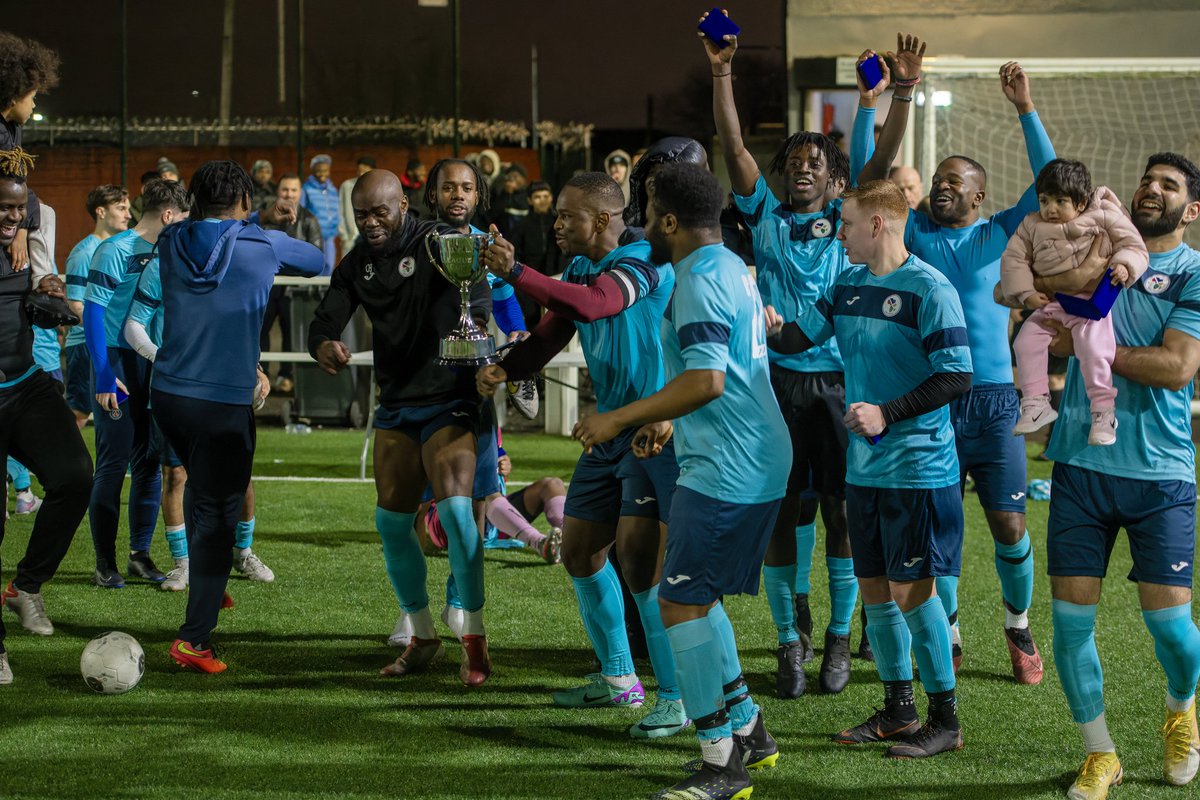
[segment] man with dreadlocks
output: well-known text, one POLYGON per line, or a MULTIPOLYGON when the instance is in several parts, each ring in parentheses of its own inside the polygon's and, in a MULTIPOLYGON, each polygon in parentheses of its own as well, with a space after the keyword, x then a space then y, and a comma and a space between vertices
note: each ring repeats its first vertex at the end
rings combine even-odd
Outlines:
POLYGON ((159 240, 163 327, 161 345, 156 354, 151 394, 154 418, 188 474, 185 498, 189 552, 189 589, 186 618, 169 653, 180 666, 206 673, 222 672, 227 666, 216 657, 210 640, 224 598, 243 499, 250 480, 255 446, 254 400, 258 386, 259 331, 275 274, 311 277, 325 272, 322 251, 283 232, 259 228, 258 219, 276 224, 295 212, 276 205, 250 217, 254 184, 243 168, 233 161, 209 161, 194 174, 189 192, 193 218, 164 229, 159 240))
MULTIPOLYGON (((91 484, 91 461, 71 413, 54 381, 37 366, 32 355, 33 335, 24 300, 31 290, 31 270, 15 269, 9 252, 26 215, 28 196, 26 176, 32 160, 19 148, 0 152, 0 456, 13 455, 37 475, 45 491, 45 499, 37 515, 24 558, 0 599, 28 630, 39 635, 52 635, 53 627, 45 612, 40 587, 54 575, 86 510, 91 484)), ((0 686, 14 681, 4 644, 5 628, 0 617, 0 686)), ((66 297, 61 280, 54 276, 41 282, 33 291, 66 297)), ((3 539, 4 519, 0 514, 0 543, 3 539)))
MULTIPOLYGON (((377 499, 375 522, 381 540, 386 570, 402 609, 412 622, 412 638, 402 655, 382 670, 383 676, 402 676, 423 670, 446 655, 429 610, 426 560, 413 527, 424 486, 430 483, 448 539, 450 567, 463 607, 461 682, 470 687, 481 686, 492 673, 483 619, 484 593, 483 548, 472 505, 480 431, 490 428, 489 411, 475 393, 471 370, 452 370, 435 362, 440 341, 460 319, 458 288, 441 276, 429 259, 423 242, 432 230, 451 231, 441 222, 419 220, 407 214, 407 199, 397 175, 379 168, 363 175, 353 189, 352 200, 360 240, 338 265, 309 329, 309 351, 327 373, 335 374, 349 365, 351 353, 339 336, 360 305, 373 324, 375 370, 380 392, 375 418, 374 470, 377 499)), ((492 297, 481 281, 471 289, 471 313, 476 324, 487 325, 492 297)))
MULTIPOLYGON (((831 138, 807 130, 787 138, 768 168, 786 179, 786 203, 775 198, 752 155, 744 147, 732 87, 732 59, 737 49, 737 37, 727 35, 724 49, 703 38, 713 77, 714 115, 738 208, 752 230, 757 282, 764 305, 774 305, 788 319, 817 302, 849 264, 837 235, 841 217, 841 192, 854 182, 883 177, 898 149, 926 47, 917 37, 898 35, 897 53, 887 53, 894 67, 872 51, 864 51, 858 62, 876 58, 884 75, 876 87, 860 86, 860 108, 853 128, 850 164, 831 138), (877 151, 867 160, 873 129, 875 102, 894 74, 896 81, 892 105, 877 151)), ((792 439, 793 455, 789 484, 765 559, 764 584, 778 637, 776 693, 784 700, 801 696, 807 690, 803 664, 812 658, 812 622, 808 598, 818 500, 826 530, 826 562, 829 572, 830 614, 819 677, 822 693, 838 693, 848 684, 850 669, 850 624, 858 593, 846 523, 845 490, 847 436, 843 363, 836 342, 791 356, 770 350, 772 384, 792 439)))

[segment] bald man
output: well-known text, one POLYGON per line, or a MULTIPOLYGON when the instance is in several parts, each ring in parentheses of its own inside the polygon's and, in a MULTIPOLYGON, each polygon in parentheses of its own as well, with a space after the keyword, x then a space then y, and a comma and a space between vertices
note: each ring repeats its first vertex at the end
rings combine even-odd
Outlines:
POLYGON ((910 166, 895 166, 888 171, 888 179, 902 190, 909 209, 919 210, 924 198, 922 178, 918 170, 910 166))
MULTIPOLYGON (((420 220, 406 213, 408 204, 398 177, 387 170, 373 170, 360 177, 350 197, 360 241, 341 259, 309 330, 309 351, 329 375, 347 368, 351 353, 339 337, 357 308, 364 308, 373 325, 374 359, 380 402, 375 414, 374 470, 377 494, 376 526, 382 541, 386 570, 402 608, 412 619, 413 637, 402 655, 380 672, 389 677, 422 671, 446 655, 429 612, 425 558, 412 525, 424 487, 431 484, 448 540, 451 570, 464 607, 460 677, 466 686, 479 686, 491 675, 482 611, 484 602, 482 544, 471 507, 479 429, 494 423, 489 408, 476 392, 473 372, 436 365, 440 339, 456 325, 461 310, 458 288, 442 277, 427 257, 424 240, 434 229, 451 232, 443 223, 420 220)), ((480 281, 471 290, 471 314, 476 323, 486 327, 492 303, 487 283, 480 281)))

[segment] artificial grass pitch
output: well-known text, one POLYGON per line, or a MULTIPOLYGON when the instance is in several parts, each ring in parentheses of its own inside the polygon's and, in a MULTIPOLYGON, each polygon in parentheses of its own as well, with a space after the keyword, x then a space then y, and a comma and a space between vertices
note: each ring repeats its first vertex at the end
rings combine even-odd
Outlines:
MULTIPOLYGON (((568 577, 527 551, 487 551, 487 625, 495 673, 483 688, 469 691, 458 682, 459 645, 442 629, 449 658, 428 674, 398 679, 378 678, 377 671, 400 653, 384 644, 398 614, 373 527, 374 492, 371 483, 258 482, 255 550, 278 575, 272 585, 230 579, 236 608, 223 614, 215 638, 231 668, 217 677, 182 672, 167 657, 186 598, 131 579, 124 590, 100 590, 90 583, 93 555, 86 519, 59 574, 42 592, 57 633, 48 639, 27 633, 7 610, 8 648, 16 683, 0 689, 0 798, 641 798, 681 778, 680 765, 699 754, 692 733, 652 742, 634 741, 625 732, 642 710, 563 710, 551 706, 549 691, 577 684, 590 669, 591 656, 568 577), (140 685, 126 696, 94 694, 79 677, 79 656, 87 639, 114 628, 134 635, 147 651, 147 672, 140 685)), ((829 735, 866 717, 882 698, 872 665, 855 659, 849 688, 835 697, 815 693, 820 651, 809 669, 810 695, 787 703, 772 697, 775 637, 765 598, 731 598, 727 606, 738 636, 745 675, 783 752, 778 768, 755 775, 755 797, 872 800, 879 798, 1062 798, 1084 754, 1053 667, 1049 591, 1043 560, 1047 503, 1031 502, 1028 510, 1038 572, 1031 626, 1048 669, 1040 687, 1019 687, 1011 680, 991 540, 974 494, 968 494, 960 616, 966 651, 958 690, 966 749, 924 762, 888 762, 879 746, 853 748, 832 744, 829 735)), ((1136 587, 1124 579, 1130 564, 1124 537, 1117 546, 1101 606, 1097 637, 1106 679, 1107 718, 1127 775, 1113 799, 1194 797, 1196 789, 1167 787, 1161 777, 1164 680, 1137 608, 1136 587)), ((256 476, 354 477, 362 433, 323 430, 304 437, 266 428, 260 431, 256 476)), ((519 482, 553 474, 568 479, 579 450, 574 442, 546 436, 510 435, 504 439, 519 482)), ((817 536, 812 599, 817 648, 829 612, 821 534, 817 536)), ((3 548, 5 586, 30 534, 30 517, 11 518, 3 548)), ((439 613, 449 564, 444 555, 429 559, 431 608, 439 613)), ((153 553, 161 568, 170 563, 160 522, 153 553)), ((1050 465, 1030 460, 1030 477, 1047 477, 1050 465)), ((651 696, 654 684, 648 664, 638 664, 651 696)), ((851 645, 856 649, 860 633, 856 612, 851 645)))

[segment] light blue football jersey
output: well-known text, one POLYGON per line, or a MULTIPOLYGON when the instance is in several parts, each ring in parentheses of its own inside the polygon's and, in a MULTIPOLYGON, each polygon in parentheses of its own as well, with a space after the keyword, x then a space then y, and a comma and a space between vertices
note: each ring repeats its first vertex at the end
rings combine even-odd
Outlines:
POLYGON ((675 267, 676 287, 662 323, 663 352, 669 381, 688 370, 717 370, 725 373, 723 395, 675 421, 675 452, 680 466, 679 485, 723 502, 748 505, 772 501, 784 496, 792 459, 790 437, 771 387, 762 304, 753 278, 740 259, 720 243, 697 248, 675 267))
MULTIPOLYGON (((962 309, 953 286, 943 275, 911 254, 900 268, 882 277, 874 275, 866 266, 856 265, 843 272, 830 292, 800 318, 798 325, 814 344, 836 336, 845 362, 846 407, 859 401, 879 405, 908 393, 937 372, 971 372, 972 366, 962 309)), ((885 436, 872 446, 863 436, 851 436, 847 456, 847 483, 873 488, 938 488, 959 484, 959 468, 948 408, 944 407, 892 424, 885 436)))
MULTIPOLYGON (((1047 455, 1052 460, 1118 477, 1139 480, 1178 480, 1195 485, 1195 448, 1192 442, 1191 407, 1193 382, 1178 391, 1144 385, 1113 373, 1112 380, 1117 392, 1115 411, 1118 424, 1116 443, 1110 446, 1087 446, 1091 421, 1090 410, 1077 360, 1069 360, 1067 380, 1047 455)), ((1111 312, 1117 346, 1152 347, 1161 346, 1166 329, 1173 329, 1200 340, 1200 253, 1184 244, 1166 253, 1150 253, 1149 267, 1135 286, 1121 291, 1111 312)))

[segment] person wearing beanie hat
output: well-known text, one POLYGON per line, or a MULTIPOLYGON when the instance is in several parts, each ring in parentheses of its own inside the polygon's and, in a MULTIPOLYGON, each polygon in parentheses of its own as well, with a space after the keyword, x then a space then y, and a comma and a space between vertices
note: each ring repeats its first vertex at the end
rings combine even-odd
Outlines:
POLYGON ((328 154, 320 154, 313 157, 310 163, 312 173, 302 186, 301 205, 316 215, 321 227, 323 242, 323 249, 327 271, 332 271, 336 261, 337 250, 336 246, 339 224, 339 212, 338 191, 330 178, 332 159, 328 154))
POLYGON ((157 162, 156 167, 160 178, 182 183, 179 169, 168 157, 160 157, 157 162))
POLYGON ((263 159, 259 159, 254 162, 250 173, 254 183, 254 191, 252 195, 252 207, 257 209, 267 202, 275 198, 278 186, 273 181, 273 167, 270 161, 263 159))

